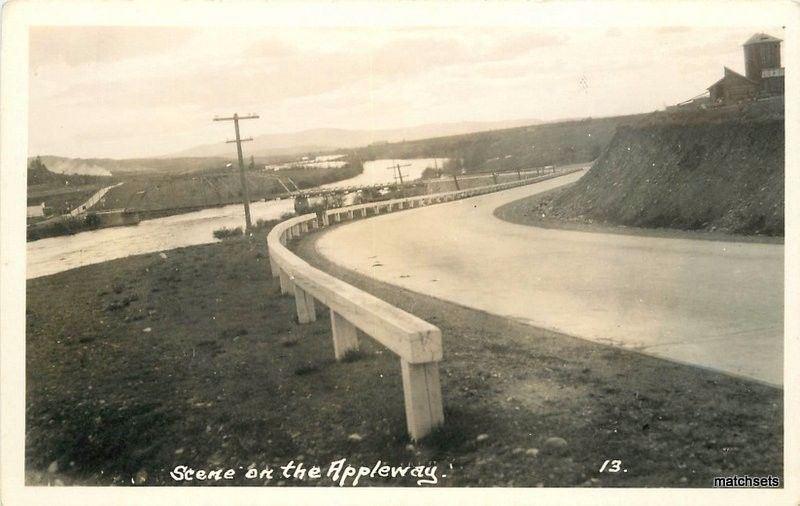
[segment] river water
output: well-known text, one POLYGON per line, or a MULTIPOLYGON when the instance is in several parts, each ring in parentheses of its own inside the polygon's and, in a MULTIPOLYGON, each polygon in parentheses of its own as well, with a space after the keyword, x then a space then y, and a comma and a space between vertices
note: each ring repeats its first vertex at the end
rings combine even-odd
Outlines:
POLYGON ((379 184, 393 183, 397 172, 395 168, 397 164, 401 165, 400 169, 403 176, 403 181, 411 181, 420 178, 425 169, 429 167, 434 168, 438 165, 440 169, 446 159, 442 158, 427 158, 423 159, 413 159, 397 160, 385 159, 363 162, 364 169, 361 174, 350 179, 333 183, 322 185, 321 188, 333 188, 347 186, 363 186, 379 184))
MULTIPOLYGON (((30 279, 55 273, 78 267, 133 255, 156 252, 187 246, 216 242, 212 231, 224 227, 244 227, 243 207, 238 204, 144 221, 135 226, 116 227, 84 232, 73 235, 42 239, 27 243, 27 264, 26 277, 30 279)), ((411 160, 377 160, 364 163, 364 173, 352 178, 323 186, 329 188, 344 186, 367 185, 394 182, 395 171, 386 168, 393 164, 410 165, 401 168, 405 180, 418 179, 425 168, 434 166, 434 159, 415 159, 411 160)), ((265 202, 251 202, 252 221, 278 219, 282 214, 294 211, 292 198, 265 202)), ((436 159, 440 168, 444 159, 436 159)))

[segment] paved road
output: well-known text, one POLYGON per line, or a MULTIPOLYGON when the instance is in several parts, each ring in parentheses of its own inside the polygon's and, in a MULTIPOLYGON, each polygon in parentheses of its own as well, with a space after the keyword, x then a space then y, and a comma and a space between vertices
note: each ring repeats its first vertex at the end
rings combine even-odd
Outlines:
POLYGON ((385 215, 333 228, 321 235, 315 246, 322 255, 341 265, 389 283, 488 312, 518 319, 533 325, 678 361, 720 370, 777 385, 783 384, 783 245, 660 238, 545 229, 509 223, 492 216, 494 209, 502 205, 576 180, 585 172, 578 172, 541 183, 465 200, 385 215))

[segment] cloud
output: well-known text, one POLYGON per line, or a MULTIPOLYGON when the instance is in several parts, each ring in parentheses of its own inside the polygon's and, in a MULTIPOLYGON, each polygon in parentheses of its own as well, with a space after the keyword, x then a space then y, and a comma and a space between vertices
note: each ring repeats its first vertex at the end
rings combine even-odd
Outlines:
POLYGON ((741 42, 754 31, 749 29, 660 29, 652 28, 609 30, 604 27, 583 30, 470 27, 388 29, 335 28, 309 29, 245 28, 233 31, 221 28, 50 28, 36 28, 31 32, 30 141, 33 152, 89 156, 134 156, 175 151, 221 138, 219 125, 211 125, 213 115, 255 111, 265 119, 247 133, 294 131, 321 126, 347 128, 390 128, 419 123, 530 117, 545 119, 643 111, 692 96, 715 79, 722 65, 741 66, 741 42), (589 84, 588 88, 579 86, 582 76, 589 84))
POLYGON ((175 46, 183 44, 193 36, 194 30, 189 28, 163 27, 64 27, 49 26, 30 28, 30 65, 33 70, 49 64, 60 63, 73 67, 88 63, 118 61, 172 50, 175 46))

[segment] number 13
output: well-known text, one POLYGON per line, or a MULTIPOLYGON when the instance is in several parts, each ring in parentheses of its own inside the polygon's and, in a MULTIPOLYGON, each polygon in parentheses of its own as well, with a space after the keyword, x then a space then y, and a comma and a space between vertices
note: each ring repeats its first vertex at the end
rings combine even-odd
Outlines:
POLYGON ((606 472, 617 473, 621 471, 621 460, 605 460, 600 468, 599 472, 606 472))

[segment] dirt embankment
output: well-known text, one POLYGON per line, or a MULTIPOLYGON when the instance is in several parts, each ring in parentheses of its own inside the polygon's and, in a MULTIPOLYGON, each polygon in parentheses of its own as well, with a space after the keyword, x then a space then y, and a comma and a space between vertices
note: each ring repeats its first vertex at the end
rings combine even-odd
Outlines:
POLYGON ((734 234, 780 236, 784 235, 784 118, 751 121, 734 120, 711 122, 644 124, 634 127, 620 127, 608 147, 589 172, 576 184, 542 198, 529 200, 525 212, 532 220, 559 221, 689 230, 721 231, 734 234))

